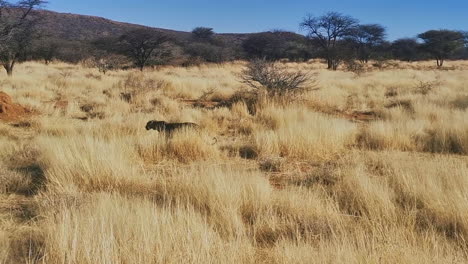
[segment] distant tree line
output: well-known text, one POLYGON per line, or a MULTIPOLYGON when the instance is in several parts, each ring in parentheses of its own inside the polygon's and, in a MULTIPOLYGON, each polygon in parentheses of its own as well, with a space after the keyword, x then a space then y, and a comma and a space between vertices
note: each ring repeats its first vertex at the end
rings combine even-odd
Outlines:
POLYGON ((41 19, 32 19, 29 12, 47 2, 40 0, 23 0, 15 2, 0 0, 0 63, 9 75, 13 74, 14 65, 18 62, 29 60, 41 60, 47 64, 54 60, 76 63, 82 61, 88 61, 105 73, 109 70, 120 68, 137 68, 142 70, 146 67, 170 64, 188 66, 204 63, 219 63, 236 60, 249 60, 260 59, 268 61, 284 60, 301 62, 316 58, 324 59, 329 70, 337 70, 340 65, 364 65, 371 61, 400 60, 409 62, 422 60, 435 59, 437 67, 443 67, 445 60, 452 59, 468 59, 468 33, 454 30, 431 30, 424 32, 413 38, 398 39, 391 42, 387 40, 386 28, 378 24, 360 24, 357 19, 335 12, 330 12, 320 16, 309 15, 302 20, 300 27, 304 35, 281 30, 242 35, 228 34, 218 34, 210 27, 195 27, 188 38, 181 39, 159 30, 142 27, 117 36, 110 36, 89 41, 71 41, 45 35, 37 29, 41 19))
POLYGON ((335 70, 343 63, 356 63, 365 64, 372 60, 382 61, 391 59, 407 61, 415 61, 432 59, 436 60, 437 66, 442 67, 446 59, 468 59, 468 33, 460 31, 446 30, 431 30, 420 34, 414 38, 403 38, 391 42, 386 39, 386 28, 378 24, 360 24, 357 19, 335 12, 330 12, 321 16, 315 17, 310 15, 304 18, 300 26, 305 35, 279 30, 275 30, 253 34, 249 34, 237 43, 230 43, 214 32, 212 28, 204 27, 196 27, 191 33, 191 38, 184 41, 172 39, 164 33, 149 29, 136 30, 119 37, 96 40, 92 45, 100 51, 122 55, 129 59, 132 65, 141 69, 147 66, 174 63, 187 66, 202 63, 218 63, 240 59, 244 60, 263 59, 269 61, 285 60, 294 61, 307 61, 314 58, 320 58, 325 60, 329 69, 335 70), (140 55, 131 50, 149 51, 147 60, 142 60, 140 55), (130 37, 134 42, 121 42, 130 37), (137 44, 148 45, 145 49, 137 44))

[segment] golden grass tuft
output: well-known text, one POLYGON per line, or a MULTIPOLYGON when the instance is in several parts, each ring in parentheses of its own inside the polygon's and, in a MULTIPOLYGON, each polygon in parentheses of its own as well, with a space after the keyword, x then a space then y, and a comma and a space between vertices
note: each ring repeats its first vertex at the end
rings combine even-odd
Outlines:
POLYGON ((105 263, 109 262, 122 263, 209 263, 215 260, 225 263, 236 263, 249 261, 253 251, 251 246, 235 239, 226 241, 219 236, 194 209, 187 208, 174 204, 169 207, 159 207, 148 200, 136 198, 127 198, 116 195, 106 194, 96 194, 88 198, 89 202, 78 207, 62 208, 59 214, 51 217, 47 230, 47 240, 46 251, 50 253, 44 259, 49 263, 105 263))
POLYGON ((254 146, 262 156, 274 156, 287 157, 299 159, 318 160, 332 159, 347 149, 345 148, 354 143, 357 127, 349 121, 339 119, 331 118, 319 113, 312 112, 304 108, 268 108, 261 111, 259 115, 260 122, 264 123, 269 129, 254 132, 253 137, 254 146))

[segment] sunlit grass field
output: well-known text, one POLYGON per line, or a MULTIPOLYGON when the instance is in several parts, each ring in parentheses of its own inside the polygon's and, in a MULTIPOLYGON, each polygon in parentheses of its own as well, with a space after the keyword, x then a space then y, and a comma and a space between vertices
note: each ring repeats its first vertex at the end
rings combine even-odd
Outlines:
POLYGON ((409 63, 393 62, 382 68, 369 67, 366 72, 358 74, 342 71, 328 71, 318 62, 285 64, 292 70, 300 70, 315 75, 317 88, 298 97, 285 100, 264 99, 253 107, 240 99, 234 102, 230 98, 249 88, 240 82, 239 75, 245 62, 191 67, 164 67, 140 71, 113 71, 104 75, 97 70, 78 65, 27 63, 18 66, 12 79, 2 75, 1 90, 11 96, 14 101, 32 110, 32 114, 0 125, 0 263, 355 263, 468 263, 468 62, 449 62, 446 70, 436 70, 432 62, 409 63), (171 136, 144 129, 148 120, 164 120, 170 122, 193 122, 200 125, 200 130, 181 130, 171 136))

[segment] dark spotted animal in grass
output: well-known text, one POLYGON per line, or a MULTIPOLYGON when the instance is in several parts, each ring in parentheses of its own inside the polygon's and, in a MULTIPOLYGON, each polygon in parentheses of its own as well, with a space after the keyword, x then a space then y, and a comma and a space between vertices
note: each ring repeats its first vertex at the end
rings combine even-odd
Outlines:
MULTIPOLYGON (((183 123, 168 123, 164 121, 159 121, 153 120, 148 122, 146 126, 146 130, 156 130, 160 132, 165 132, 167 136, 171 137, 173 132, 180 129, 191 128, 189 129, 194 129, 198 130, 199 129, 199 125, 192 123, 187 122, 183 123)), ((213 140, 214 142, 210 145, 215 145, 218 141, 216 137, 214 137, 213 140)))
POLYGON ((168 123, 164 121, 159 121, 153 120, 148 122, 146 126, 146 130, 156 130, 159 132, 166 132, 167 134, 171 134, 175 131, 181 129, 187 128, 198 129, 199 127, 197 124, 193 123, 185 122, 187 123, 168 123))

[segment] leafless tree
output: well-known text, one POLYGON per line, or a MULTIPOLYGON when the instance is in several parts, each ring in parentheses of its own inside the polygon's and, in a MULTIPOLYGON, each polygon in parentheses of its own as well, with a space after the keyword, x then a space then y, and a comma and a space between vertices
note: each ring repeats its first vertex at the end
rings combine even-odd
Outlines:
POLYGON ((20 27, 25 23, 27 18, 33 9, 48 2, 47 1, 41 0, 23 0, 13 3, 10 1, 0 0, 0 37, 3 42, 3 38, 7 37, 16 29, 20 27))
POLYGON ((24 0, 13 3, 9 1, 0 0, 0 62, 7 72, 8 76, 12 75, 15 64, 24 54, 29 46, 34 35, 34 27, 37 23, 37 21, 29 19, 28 18, 33 9, 41 5, 46 3, 46 1, 40 0, 24 0))
POLYGON ((310 15, 304 19, 300 26, 307 31, 308 37, 314 41, 323 50, 323 55, 327 61, 328 69, 336 70, 340 62, 339 55, 339 50, 338 46, 341 41, 352 34, 353 29, 358 25, 358 21, 351 17, 335 12, 331 12, 319 17, 314 17, 310 15))
POLYGON ((280 64, 262 59, 258 59, 250 62, 240 75, 241 81, 257 91, 265 90, 271 96, 297 95, 299 93, 303 92, 308 89, 314 88, 316 84, 311 78, 310 74, 300 71, 290 71, 284 67, 280 66, 280 64))
POLYGON ((31 49, 31 41, 34 37, 34 33, 29 26, 27 28, 20 30, 16 31, 10 35, 12 36, 8 41, 8 43, 6 43, 0 47, 0 61, 2 65, 6 71, 8 76, 12 76, 13 74, 14 67, 18 61, 25 59, 31 49))
POLYGON ((149 29, 138 29, 129 32, 121 36, 119 40, 120 46, 119 48, 122 54, 124 54, 128 57, 133 60, 134 63, 142 72, 145 67, 156 54, 164 48, 164 44, 168 42, 170 39, 165 33, 156 31, 149 29))

